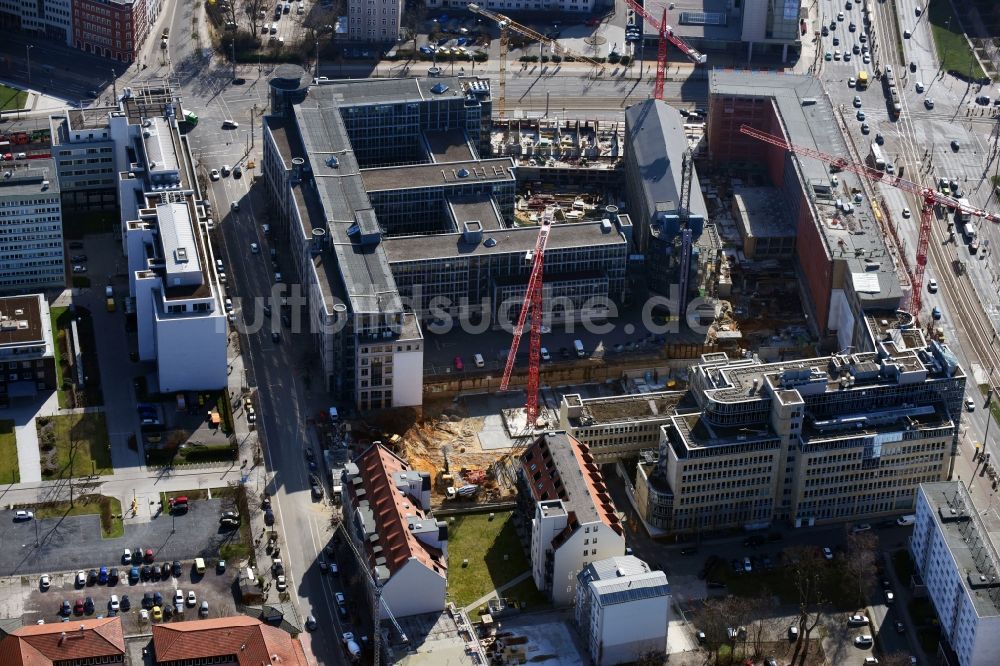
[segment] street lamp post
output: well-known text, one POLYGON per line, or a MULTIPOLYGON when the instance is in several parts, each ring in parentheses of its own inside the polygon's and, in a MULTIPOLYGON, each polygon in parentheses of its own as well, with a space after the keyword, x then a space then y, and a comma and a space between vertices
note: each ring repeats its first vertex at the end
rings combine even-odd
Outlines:
POLYGON ((33 47, 34 49, 34 45, 30 44, 25 46, 26 50, 27 76, 28 88, 31 89, 31 74, 30 51, 33 47))

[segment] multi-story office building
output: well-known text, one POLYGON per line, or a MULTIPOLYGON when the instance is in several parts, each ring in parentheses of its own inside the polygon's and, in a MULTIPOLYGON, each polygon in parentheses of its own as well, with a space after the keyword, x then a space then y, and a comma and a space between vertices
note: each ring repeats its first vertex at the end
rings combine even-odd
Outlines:
POLYGON ((904 297, 894 262, 889 255, 876 214, 864 197, 857 197, 837 213, 837 191, 862 191, 858 176, 849 172, 831 173, 830 165, 818 159, 793 153, 743 134, 740 127, 747 125, 761 131, 785 137, 790 143, 834 155, 848 155, 847 145, 838 128, 834 110, 818 78, 780 73, 713 70, 709 75, 710 96, 707 123, 710 157, 716 165, 738 164, 741 176, 754 164, 760 176, 777 189, 785 204, 784 225, 790 220, 795 229, 794 265, 799 277, 800 294, 813 332, 838 349, 864 345, 864 311, 898 309, 904 297))
POLYGON ((949 478, 962 410, 965 375, 950 350, 937 342, 925 343, 918 329, 877 337, 876 351, 764 365, 756 358, 731 360, 721 353, 707 355, 691 371, 691 395, 698 407, 679 411, 662 430, 658 462, 640 462, 635 487, 641 515, 654 527, 679 532, 709 531, 768 524, 775 520, 809 524, 874 518, 913 511, 917 484, 949 478))
POLYGON ((86 52, 128 63, 133 62, 150 30, 149 12, 147 8, 147 0, 73 0, 73 40, 77 48, 86 52))
POLYGON ((941 648, 948 660, 939 662, 966 666, 991 666, 1000 662, 1000 557, 994 545, 996 534, 991 532, 962 481, 921 484, 919 488, 916 507, 916 519, 909 547, 918 573, 935 608, 941 631, 941 648))
POLYGON ((127 170, 127 151, 129 140, 128 120, 124 113, 115 108, 96 108, 92 109, 72 109, 49 117, 51 154, 57 168, 64 210, 101 208, 108 209, 117 206, 118 173, 127 170))
MULTIPOLYGON (((365 560, 361 565, 366 567, 381 590, 381 598, 396 617, 443 611, 445 604, 447 568, 447 524, 430 518, 431 478, 428 473, 411 470, 404 461, 377 442, 345 466, 341 483, 344 521, 348 534, 365 560)), ((374 608, 374 598, 368 598, 369 608, 374 608)))
MULTIPOLYGON (((329 390, 365 409, 420 405, 422 397, 423 322, 451 317, 488 315, 494 324, 505 303, 516 317, 528 279, 537 229, 513 227, 515 178, 512 159, 480 159, 481 152, 489 150, 491 101, 488 81, 476 78, 334 81, 308 87, 284 69, 272 82, 272 113, 264 122, 263 173, 280 220, 276 230, 289 238, 305 289, 309 323, 320 352, 329 390)), ((555 225, 546 254, 546 287, 553 312, 562 307, 574 315, 623 298, 628 251, 621 221, 555 225)))
POLYGON ((668 424, 686 394, 681 390, 608 397, 583 398, 578 394, 564 394, 560 402, 559 415, 559 424, 568 434, 587 446, 598 464, 614 462, 626 457, 634 457, 644 450, 656 449, 659 444, 662 426, 668 424))
POLYGON ((564 432, 558 431, 541 435, 520 457, 517 481, 517 519, 530 537, 529 549, 532 575, 537 588, 549 596, 555 605, 570 605, 575 599, 579 573, 590 563, 625 554, 624 530, 603 480, 600 468, 586 446, 564 432))
MULTIPOLYGON (((503 13, 540 12, 591 13, 601 4, 596 0, 483 0, 475 3, 489 10, 503 13)), ((430 8, 441 8, 464 9, 475 0, 428 0, 426 5, 430 8)))
POLYGON ((130 295, 134 300, 137 319, 139 359, 156 362, 160 392, 218 389, 226 386, 228 330, 225 293, 219 281, 217 260, 203 228, 208 218, 198 187, 188 145, 179 132, 169 91, 162 91, 162 104, 148 105, 129 98, 125 103, 125 114, 135 122, 129 125, 130 150, 136 159, 119 176, 119 196, 122 219, 122 241, 127 255, 130 295))
POLYGON ((380 43, 389 43, 397 41, 400 36, 401 21, 404 4, 403 0, 348 0, 347 6, 348 12, 348 38, 353 41, 380 43))
POLYGON ((73 46, 73 16, 71 0, 0 0, 0 26, 10 29, 36 33, 48 39, 64 43, 73 46))
MULTIPOLYGON (((668 22, 675 34, 694 47, 710 53, 722 51, 751 63, 760 55, 779 57, 783 63, 796 60, 801 50, 801 35, 805 33, 806 6, 786 0, 744 0, 738 3, 727 0, 696 0, 684 3, 668 13, 668 22)), ((646 53, 656 54, 657 34, 646 22, 644 29, 646 53)))
POLYGON ((31 295, 0 298, 0 407, 6 407, 12 399, 31 397, 42 391, 50 391, 56 388, 57 377, 55 363, 55 351, 49 307, 41 293, 31 295))
POLYGON ((62 287, 66 284, 66 269, 64 265, 62 213, 59 181, 53 160, 42 157, 37 159, 19 159, 5 162, 0 169, 3 176, 0 180, 0 293, 26 293, 62 287))
POLYGON ((594 665, 601 666, 637 662, 645 655, 666 653, 671 590, 663 571, 652 571, 647 563, 630 555, 593 562, 585 567, 578 575, 574 613, 576 623, 594 665))

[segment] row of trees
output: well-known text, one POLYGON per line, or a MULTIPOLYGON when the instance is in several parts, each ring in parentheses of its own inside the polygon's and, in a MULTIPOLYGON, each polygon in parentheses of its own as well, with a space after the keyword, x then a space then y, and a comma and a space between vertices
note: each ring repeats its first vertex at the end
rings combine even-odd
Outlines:
MULTIPOLYGON (((810 546, 794 546, 785 550, 783 574, 793 593, 798 615, 793 625, 799 631, 788 663, 803 666, 816 661, 816 650, 810 650, 813 635, 823 616, 834 610, 830 594, 844 584, 855 586, 856 601, 859 608, 864 608, 878 581, 877 539, 871 531, 848 535, 842 566, 832 566, 817 548, 810 546)), ((707 600, 697 618, 698 628, 705 633, 705 645, 718 665, 732 661, 735 652, 740 652, 744 657, 761 658, 768 656, 768 646, 775 636, 788 636, 787 618, 773 611, 781 601, 765 588, 755 597, 730 596, 707 600), (730 628, 746 630, 735 639, 730 636, 730 628)), ((909 656, 901 654, 879 656, 879 663, 891 666, 904 666, 909 663, 909 656)))

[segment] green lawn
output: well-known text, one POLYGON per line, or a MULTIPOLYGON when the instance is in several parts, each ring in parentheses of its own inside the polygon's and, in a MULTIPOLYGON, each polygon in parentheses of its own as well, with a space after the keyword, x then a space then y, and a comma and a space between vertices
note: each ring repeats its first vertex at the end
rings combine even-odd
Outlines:
POLYGON ((525 556, 515 530, 511 512, 498 512, 491 522, 488 514, 474 514, 454 517, 454 523, 449 517, 448 572, 448 597, 462 608, 531 568, 525 556), (464 559, 468 559, 468 566, 463 566, 464 559))
POLYGON ((973 79, 979 79, 985 77, 985 73, 978 63, 962 34, 958 19, 954 14, 949 0, 934 0, 930 4, 928 10, 929 18, 939 59, 945 71, 954 71, 964 75, 969 75, 971 61, 971 75, 973 79))
POLYGON ((232 462, 236 460, 237 449, 228 443, 205 445, 189 445, 182 448, 165 447, 161 448, 147 448, 146 455, 147 466, 178 466, 188 464, 219 462, 232 462))
POLYGON ((39 435, 39 445, 41 452, 43 477, 51 479, 97 475, 113 474, 108 434, 104 413, 88 413, 40 417, 35 420, 39 435))
POLYGON ((0 484, 11 484, 18 483, 20 479, 19 472, 16 439, 14 428, 14 422, 10 420, 0 420, 0 484))
POLYGON ((82 495, 75 499, 71 506, 69 501, 37 505, 34 511, 36 519, 64 518, 68 516, 95 515, 101 516, 102 538, 117 538, 124 535, 124 529, 121 504, 117 498, 95 495, 82 495))
POLYGON ((0 111, 13 111, 22 109, 25 105, 27 97, 27 93, 23 91, 0 84, 0 111))
POLYGON ((52 306, 50 309, 50 316, 54 340, 55 356, 55 363, 57 378, 58 404, 61 409, 65 408, 69 406, 69 397, 67 392, 63 390, 63 367, 62 344, 66 334, 64 330, 60 327, 60 318, 68 325, 68 320, 69 316, 67 307, 62 307, 52 306))
POLYGON ((516 603, 521 605, 524 610, 538 610, 541 608, 550 607, 551 603, 544 593, 540 592, 531 577, 502 592, 502 596, 508 599, 509 603, 512 605, 516 603))

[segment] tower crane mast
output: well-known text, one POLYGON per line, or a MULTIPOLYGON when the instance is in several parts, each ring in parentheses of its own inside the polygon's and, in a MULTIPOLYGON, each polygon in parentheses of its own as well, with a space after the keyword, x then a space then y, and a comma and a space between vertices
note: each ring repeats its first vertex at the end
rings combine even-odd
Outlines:
POLYGON ((931 188, 853 161, 814 149, 793 144, 782 137, 770 134, 746 125, 741 125, 740 133, 800 155, 820 160, 839 170, 850 171, 871 181, 891 186, 918 196, 921 201, 920 223, 916 253, 916 265, 911 274, 912 288, 908 310, 915 317, 919 316, 922 300, 923 279, 927 260, 930 232, 935 205, 940 205, 952 210, 971 215, 1000 224, 1000 215, 977 208, 955 198, 942 194, 931 188))
POLYGON ((506 63, 510 30, 546 45, 553 54, 572 58, 577 61, 587 62, 603 72, 604 65, 598 61, 563 46, 559 42, 515 21, 507 16, 482 7, 471 2, 467 7, 470 12, 489 18, 498 24, 500 31, 501 48, 498 86, 500 93, 497 106, 499 118, 505 118, 505 105, 506 63))
POLYGON ((534 250, 532 254, 532 268, 519 316, 513 332, 513 339, 508 355, 500 388, 501 392, 508 390, 510 378, 527 318, 530 314, 531 320, 529 352, 529 368, 526 392, 526 413, 529 432, 534 428, 538 415, 538 396, 540 365, 540 340, 543 309, 543 273, 544 255, 554 218, 553 208, 547 208, 544 213, 541 220, 534 250))
POLYGON ((627 5, 646 22, 657 31, 659 37, 657 61, 657 70, 654 94, 654 99, 663 99, 666 65, 667 42, 671 43, 677 48, 692 62, 696 64, 704 64, 707 60, 707 56, 699 52, 675 35, 672 28, 667 23, 667 10, 665 6, 662 13, 662 20, 659 21, 636 0, 625 0, 627 5))

